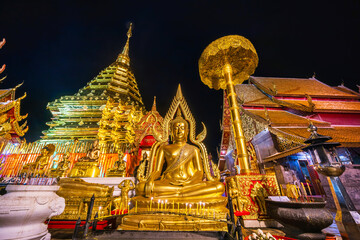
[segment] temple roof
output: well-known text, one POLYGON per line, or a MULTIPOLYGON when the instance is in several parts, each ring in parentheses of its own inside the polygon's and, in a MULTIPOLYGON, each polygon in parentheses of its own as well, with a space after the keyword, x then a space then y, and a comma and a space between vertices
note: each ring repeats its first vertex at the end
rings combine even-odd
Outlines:
MULTIPOLYGON (((309 124, 309 119, 300 116, 289 112, 283 111, 277 111, 261 109, 250 109, 246 110, 248 111, 266 120, 266 121, 269 120, 272 127, 296 126, 300 126, 307 127, 309 124)), ((324 121, 310 120, 317 126, 326 127, 331 127, 330 123, 324 121)))
MULTIPOLYGON (((360 145, 360 126, 349 127, 335 126, 336 127, 326 128, 318 128, 317 132, 322 135, 329 136, 333 137, 331 138, 333 139, 329 141, 331 142, 337 142, 341 143, 341 147, 359 147, 360 145)), ((290 134, 307 138, 311 135, 307 129, 308 128, 280 128, 281 130, 290 134)))
POLYGON ((270 93, 274 96, 304 96, 306 93, 312 97, 320 97, 343 98, 355 98, 360 99, 360 95, 350 93, 343 91, 338 90, 327 85, 321 82, 314 78, 307 79, 297 78, 286 78, 264 77, 251 77, 250 81, 263 90, 270 93))

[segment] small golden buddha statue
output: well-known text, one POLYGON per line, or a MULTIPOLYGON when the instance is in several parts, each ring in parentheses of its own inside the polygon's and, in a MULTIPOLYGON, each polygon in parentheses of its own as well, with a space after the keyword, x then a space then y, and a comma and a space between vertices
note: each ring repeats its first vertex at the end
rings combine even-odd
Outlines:
POLYGON ((254 202, 258 205, 259 209, 259 213, 260 217, 266 215, 267 212, 266 211, 265 200, 268 196, 268 194, 266 190, 261 183, 257 182, 256 182, 251 190, 250 195, 250 196, 254 202))
POLYGON ((230 179, 229 188, 229 194, 232 199, 235 211, 244 212, 242 211, 247 211, 247 210, 249 203, 249 198, 248 200, 245 196, 241 196, 241 194, 236 185, 235 179, 233 178, 230 179))
POLYGON ((129 201, 130 200, 129 196, 129 192, 134 189, 135 189, 134 184, 131 179, 126 179, 121 182, 118 187, 121 189, 121 193, 119 197, 117 197, 114 201, 115 208, 120 210, 125 209, 128 207, 129 201))
POLYGON ((121 151, 118 155, 118 159, 114 164, 113 168, 109 169, 106 174, 106 177, 126 177, 126 163, 123 159, 124 155, 121 151))
POLYGON ((69 177, 73 178, 74 177, 98 177, 100 173, 99 164, 98 160, 100 156, 99 141, 95 140, 91 149, 87 152, 86 156, 79 159, 74 165, 69 174, 69 177))
POLYGON ((49 173, 49 177, 65 177, 69 168, 70 168, 70 160, 69 162, 70 153, 65 153, 63 157, 63 160, 59 162, 56 168, 52 168, 49 173))
POLYGON ((53 144, 49 144, 47 145, 41 149, 40 154, 33 163, 25 164, 20 172, 21 177, 25 175, 30 176, 28 175, 44 177, 47 169, 46 169, 49 164, 50 158, 52 154, 53 154, 55 150, 55 146, 53 144))

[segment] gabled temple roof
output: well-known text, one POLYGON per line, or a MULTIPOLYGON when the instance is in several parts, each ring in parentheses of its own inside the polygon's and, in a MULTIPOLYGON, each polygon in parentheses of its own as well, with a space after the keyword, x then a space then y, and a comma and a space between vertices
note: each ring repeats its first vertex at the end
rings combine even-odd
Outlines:
POLYGON ((304 96, 306 93, 312 97, 320 97, 343 98, 355 98, 360 99, 360 96, 346 92, 335 89, 321 82, 314 78, 307 79, 295 78, 286 78, 264 77, 251 77, 250 81, 263 90, 274 96, 304 96))
MULTIPOLYGON (((248 111, 256 115, 261 117, 266 120, 269 120, 272 127, 297 126, 301 126, 306 128, 309 124, 309 120, 306 118, 289 112, 283 111, 277 111, 261 109, 249 109, 246 111, 248 111)), ((312 120, 312 121, 316 126, 327 127, 331 127, 330 123, 323 121, 312 120)))
MULTIPOLYGON (((318 128, 318 132, 319 134, 332 137, 332 141, 331 139, 330 142, 337 142, 341 143, 341 147, 359 147, 360 141, 360 126, 348 127, 334 126, 336 127, 328 128, 318 128)), ((308 138, 310 134, 307 128, 278 128, 281 130, 290 134, 303 137, 308 138)))

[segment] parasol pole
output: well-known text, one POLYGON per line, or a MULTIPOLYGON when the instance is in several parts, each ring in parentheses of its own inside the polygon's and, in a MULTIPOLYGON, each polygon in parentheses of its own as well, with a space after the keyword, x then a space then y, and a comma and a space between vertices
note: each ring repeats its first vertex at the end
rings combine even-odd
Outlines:
POLYGON ((233 82, 232 77, 233 70, 230 64, 226 64, 223 68, 223 74, 226 81, 226 92, 230 110, 233 129, 235 141, 237 152, 237 156, 236 156, 240 169, 240 174, 248 174, 251 172, 248 159, 248 155, 246 145, 246 140, 243 131, 241 123, 240 110, 236 98, 236 94, 233 82))

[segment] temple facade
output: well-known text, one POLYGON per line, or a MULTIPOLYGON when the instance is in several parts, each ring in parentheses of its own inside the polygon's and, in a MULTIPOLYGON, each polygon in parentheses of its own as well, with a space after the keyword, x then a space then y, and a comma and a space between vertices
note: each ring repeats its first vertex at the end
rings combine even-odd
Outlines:
MULTIPOLYGON (((259 170, 260 173, 275 173, 280 184, 292 183, 295 178, 302 182, 310 184, 313 194, 319 195, 323 194, 323 186, 327 181, 321 181, 321 177, 315 171, 309 154, 301 150, 305 146, 304 142, 311 134, 307 131, 310 122, 317 126, 319 134, 331 136, 333 142, 338 142, 342 145, 337 149, 342 162, 347 165, 349 175, 360 162, 360 94, 344 86, 332 87, 325 84, 313 77, 309 79, 261 77, 251 77, 247 84, 236 85, 237 100, 240 107, 243 128, 248 145, 250 159, 257 158, 251 164, 252 169, 259 170)), ((233 156, 235 147, 231 126, 230 115, 226 98, 224 95, 224 106, 222 126, 222 138, 219 163, 219 168, 223 171, 227 169, 235 173, 233 156)))

